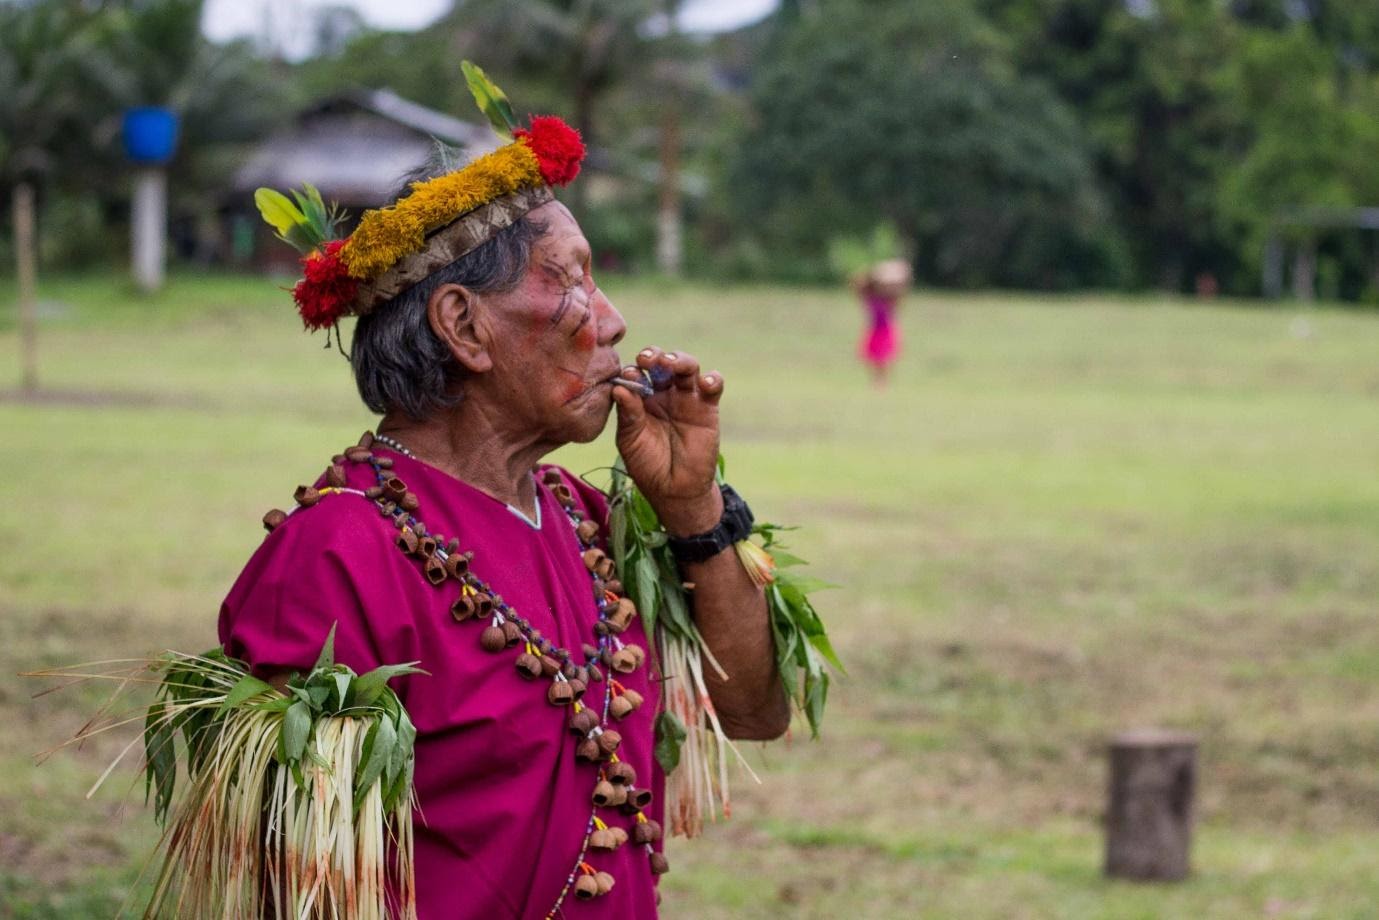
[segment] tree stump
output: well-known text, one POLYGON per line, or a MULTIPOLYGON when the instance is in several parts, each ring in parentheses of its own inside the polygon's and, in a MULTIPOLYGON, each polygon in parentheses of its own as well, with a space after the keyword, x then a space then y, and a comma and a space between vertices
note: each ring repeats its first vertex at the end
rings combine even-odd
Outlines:
POLYGON ((1157 730, 1138 730, 1117 735, 1110 743, 1109 803, 1106 818, 1106 851, 1105 872, 1109 876, 1146 881, 1179 881, 1188 875, 1193 800, 1195 791, 1197 738, 1188 734, 1157 730))

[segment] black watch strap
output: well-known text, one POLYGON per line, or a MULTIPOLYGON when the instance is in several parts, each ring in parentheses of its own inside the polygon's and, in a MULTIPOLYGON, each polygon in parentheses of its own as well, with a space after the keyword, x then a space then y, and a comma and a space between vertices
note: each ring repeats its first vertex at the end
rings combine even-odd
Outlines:
POLYGON ((720 490, 723 500, 723 513, 717 525, 707 532, 684 538, 670 537, 667 542, 672 553, 680 563, 703 562, 751 535, 754 518, 748 505, 732 487, 726 484, 720 484, 720 490))

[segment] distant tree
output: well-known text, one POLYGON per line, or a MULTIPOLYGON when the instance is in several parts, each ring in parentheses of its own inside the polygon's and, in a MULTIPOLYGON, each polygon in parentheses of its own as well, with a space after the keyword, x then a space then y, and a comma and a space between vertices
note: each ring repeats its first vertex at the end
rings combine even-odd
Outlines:
POLYGON ((48 0, 26 4, 0 4, 0 184, 10 192, 20 304, 22 388, 31 394, 38 386, 35 284, 37 273, 36 229, 38 192, 66 165, 81 160, 89 148, 90 126, 85 122, 81 87, 74 77, 78 62, 89 48, 88 31, 90 16, 83 3, 48 0))
MULTIPOLYGON (((155 105, 170 108, 181 121, 179 152, 169 170, 175 208, 187 213, 212 209, 231 166, 226 154, 232 145, 260 137, 284 111, 294 94, 284 66, 259 59, 247 41, 212 44, 199 29, 205 0, 124 0, 110 4, 94 24, 94 46, 82 62, 92 99, 107 127, 104 136, 115 139, 114 127, 123 111, 134 106, 155 105)), ((112 146, 106 155, 118 155, 112 146)))
POLYGON ((1107 281, 1115 259, 1103 242, 1108 235, 1084 141, 1074 116, 1040 80, 1022 79, 1009 67, 1003 38, 968 4, 863 3, 858 0, 822 0, 798 10, 764 52, 751 88, 756 120, 731 171, 730 186, 743 227, 759 226, 779 252, 801 253, 818 265, 831 235, 868 232, 880 220, 891 221, 917 248, 919 276, 945 284, 971 285, 993 283, 1047 286, 1107 281))

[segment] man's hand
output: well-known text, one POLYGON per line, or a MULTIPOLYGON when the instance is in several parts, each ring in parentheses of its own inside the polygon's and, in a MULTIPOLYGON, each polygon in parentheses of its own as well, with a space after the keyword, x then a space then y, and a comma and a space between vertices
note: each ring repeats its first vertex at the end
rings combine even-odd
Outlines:
POLYGON ((691 355, 648 347, 637 354, 635 367, 623 370, 628 379, 645 379, 638 369, 647 371, 656 380, 668 380, 669 385, 645 398, 626 388, 613 387, 613 396, 618 405, 617 446, 630 476, 657 513, 663 525, 673 536, 690 536, 713 529, 722 515, 722 499, 714 479, 719 447, 718 403, 724 387, 722 375, 714 371, 701 375, 698 361, 691 355))

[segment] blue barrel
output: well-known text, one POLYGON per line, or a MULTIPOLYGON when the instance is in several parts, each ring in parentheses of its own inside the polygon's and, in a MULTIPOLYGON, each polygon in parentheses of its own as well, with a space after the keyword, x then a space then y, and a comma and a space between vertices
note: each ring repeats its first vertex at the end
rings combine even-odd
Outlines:
POLYGON ((157 165, 168 163, 175 151, 179 124, 177 115, 167 109, 159 107, 139 107, 129 109, 124 114, 122 132, 125 151, 130 160, 138 164, 157 165))

